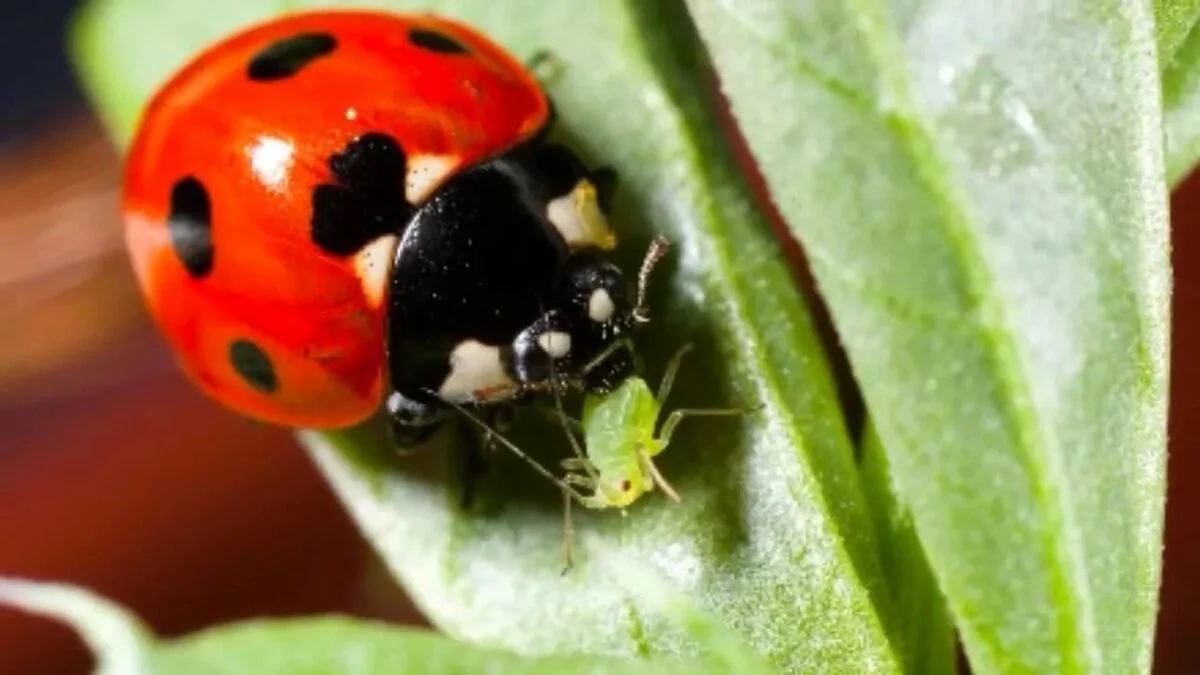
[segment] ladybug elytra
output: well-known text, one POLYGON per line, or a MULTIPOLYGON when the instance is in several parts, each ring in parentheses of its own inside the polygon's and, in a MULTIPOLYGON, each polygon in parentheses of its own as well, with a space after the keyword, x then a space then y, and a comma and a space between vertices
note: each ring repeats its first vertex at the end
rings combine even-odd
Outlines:
POLYGON ((189 377, 213 399, 250 417, 287 426, 324 429, 356 425, 385 406, 400 444, 416 443, 441 425, 455 404, 499 407, 571 380, 589 391, 610 389, 633 372, 633 356, 626 340, 641 311, 633 284, 603 255, 617 244, 606 218, 610 173, 589 170, 571 150, 546 140, 552 120, 551 103, 530 71, 489 39, 459 22, 431 15, 402 15, 363 11, 319 11, 286 16, 247 29, 203 51, 159 89, 144 111, 127 157, 122 207, 132 261, 149 309, 189 377))

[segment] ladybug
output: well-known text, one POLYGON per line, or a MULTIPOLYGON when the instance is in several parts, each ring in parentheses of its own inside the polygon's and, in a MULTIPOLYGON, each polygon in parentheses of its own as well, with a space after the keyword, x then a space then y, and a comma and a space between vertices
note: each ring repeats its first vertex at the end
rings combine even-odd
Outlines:
POLYGON ((398 445, 412 445, 438 428, 457 404, 500 410, 553 387, 573 385, 588 391, 610 390, 634 371, 629 330, 646 318, 635 287, 605 255, 617 245, 606 215, 614 174, 588 169, 572 151, 547 139, 553 118, 551 102, 530 70, 479 32, 457 21, 433 15, 319 10, 286 16, 244 30, 206 49, 162 86, 144 109, 127 156, 121 202, 128 248, 148 308, 190 379, 215 400, 252 418, 285 426, 331 430, 360 423, 386 408, 398 445))

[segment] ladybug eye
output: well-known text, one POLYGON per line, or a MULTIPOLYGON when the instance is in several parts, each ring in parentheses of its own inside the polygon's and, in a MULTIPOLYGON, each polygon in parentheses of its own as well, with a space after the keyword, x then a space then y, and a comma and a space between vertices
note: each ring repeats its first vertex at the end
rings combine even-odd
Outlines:
POLYGON ((621 484, 621 489, 623 492, 627 492, 631 489, 632 485, 630 479, 624 479, 621 484))

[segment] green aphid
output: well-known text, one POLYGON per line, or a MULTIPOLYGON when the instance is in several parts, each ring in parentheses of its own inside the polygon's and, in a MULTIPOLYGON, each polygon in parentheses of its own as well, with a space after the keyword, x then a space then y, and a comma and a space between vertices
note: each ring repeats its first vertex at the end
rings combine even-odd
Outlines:
POLYGON ((745 414, 745 409, 681 409, 671 412, 659 428, 660 417, 683 357, 691 346, 685 346, 677 352, 668 367, 656 395, 641 377, 630 377, 609 394, 586 396, 583 411, 583 421, 567 420, 569 427, 583 435, 584 444, 581 449, 573 435, 569 438, 577 456, 564 460, 563 465, 569 472, 564 479, 564 483, 587 491, 591 494, 572 493, 580 504, 591 509, 626 508, 657 486, 672 500, 680 501, 679 496, 658 470, 652 459, 667 448, 678 425, 683 419, 693 416, 729 416, 745 414))
POLYGON ((731 408, 697 409, 679 409, 671 412, 659 427, 663 408, 683 358, 691 346, 684 346, 672 357, 656 394, 641 377, 630 377, 608 394, 588 394, 584 402, 582 422, 562 413, 561 401, 556 398, 558 418, 564 425, 575 456, 561 462, 567 473, 561 480, 506 438, 493 431, 493 437, 562 489, 564 494, 565 550, 568 569, 571 565, 572 528, 570 510, 572 500, 589 509, 625 509, 657 487, 677 503, 681 498, 657 469, 653 459, 667 448, 679 423, 689 416, 734 416, 746 414, 752 410, 731 408), (575 434, 582 435, 584 443, 580 444, 575 434))

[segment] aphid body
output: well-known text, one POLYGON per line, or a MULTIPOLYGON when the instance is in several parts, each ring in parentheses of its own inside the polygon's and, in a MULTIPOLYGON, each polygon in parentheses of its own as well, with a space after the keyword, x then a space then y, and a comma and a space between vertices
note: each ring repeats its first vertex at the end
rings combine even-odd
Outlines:
POLYGON ((669 365, 657 393, 653 393, 643 378, 632 376, 608 393, 587 395, 584 402, 582 423, 569 421, 569 425, 582 432, 585 444, 581 449, 573 435, 569 437, 577 455, 564 461, 563 465, 569 472, 563 480, 569 485, 591 491, 575 499, 586 508, 601 509, 613 508, 624 509, 658 486, 675 502, 681 499, 657 469, 652 459, 667 448, 678 425, 684 418, 694 416, 728 416, 746 414, 743 409, 681 409, 673 411, 658 429, 659 419, 684 355, 691 347, 685 346, 678 351, 669 365))

